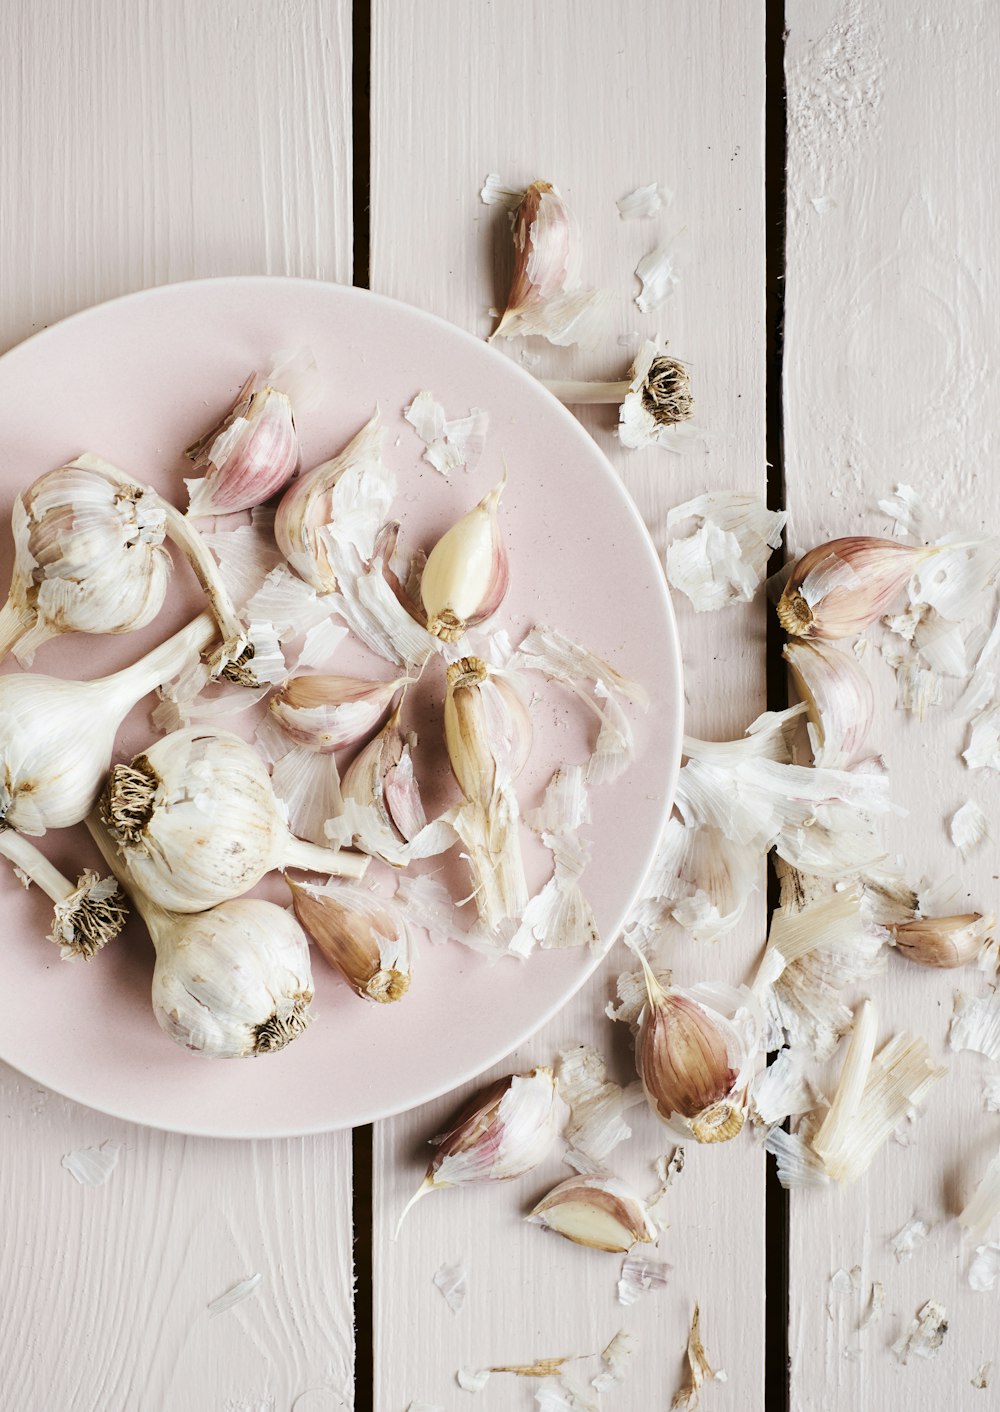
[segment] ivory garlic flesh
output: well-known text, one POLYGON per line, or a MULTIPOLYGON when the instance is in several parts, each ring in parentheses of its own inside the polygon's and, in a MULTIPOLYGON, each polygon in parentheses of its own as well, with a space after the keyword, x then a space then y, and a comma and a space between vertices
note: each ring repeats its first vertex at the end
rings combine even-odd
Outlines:
POLYGON ((506 477, 438 540, 428 557, 421 580, 420 590, 429 633, 448 641, 456 641, 470 627, 487 621, 500 607, 509 586, 509 568, 507 552, 499 525, 498 507, 506 482, 506 477))
POLYGON ((655 1242, 659 1233, 642 1199, 617 1177, 597 1174, 574 1176, 559 1184, 538 1203, 526 1219, 553 1231, 576 1243, 611 1252, 624 1253, 640 1242, 655 1242))

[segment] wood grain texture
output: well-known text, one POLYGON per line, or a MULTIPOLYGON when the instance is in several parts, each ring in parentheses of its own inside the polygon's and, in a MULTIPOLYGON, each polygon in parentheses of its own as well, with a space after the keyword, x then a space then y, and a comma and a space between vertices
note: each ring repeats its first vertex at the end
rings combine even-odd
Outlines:
MULTIPOLYGON (((714 485, 764 492, 763 5, 724 9, 682 1, 582 7, 567 0, 496 5, 448 0, 404 6, 376 0, 373 21, 372 286, 484 335, 491 329, 490 306, 503 303, 510 264, 506 215, 480 203, 478 192, 488 171, 515 187, 542 176, 557 183, 579 218, 585 239, 583 279, 615 291, 614 327, 608 346, 592 351, 531 349, 533 371, 552 376, 621 376, 639 337, 661 330, 692 367, 704 444, 683 458, 657 450, 622 454, 610 410, 587 413, 584 420, 622 475, 661 547, 669 507, 714 485), (680 235, 688 244, 679 287, 659 314, 643 317, 634 306, 636 262, 658 242, 680 235), (671 187, 674 202, 653 222, 620 222, 614 201, 643 182, 671 187)), ((730 1374, 730 1390, 707 1389, 702 1403, 761 1406, 763 1350, 763 1162, 749 1137, 724 1149, 689 1151, 689 1167, 678 1187, 661 1256, 674 1266, 669 1288, 626 1310, 616 1303, 617 1258, 571 1246, 522 1223, 520 1217, 547 1187, 568 1173, 557 1159, 510 1187, 437 1193, 414 1209, 396 1245, 389 1239, 398 1213, 424 1173, 427 1140, 459 1102, 460 1094, 375 1128, 376 1412, 397 1412, 419 1397, 455 1412, 471 1403, 454 1381, 456 1368, 600 1351, 620 1327, 642 1338, 631 1379, 609 1404, 638 1409, 666 1406, 679 1380, 691 1303, 700 1298, 708 1349, 730 1374), (469 1269, 469 1302, 454 1316, 431 1282, 439 1264, 458 1260, 469 1269)), ((696 618, 679 602, 690 731, 722 737, 739 733, 763 705, 763 604, 696 618)), ((602 1010, 626 955, 619 949, 552 1025, 501 1066, 500 1073, 550 1061, 563 1042, 592 1042, 610 1056, 620 1081, 631 1075, 625 1035, 614 1033, 602 1010)), ((711 975, 744 980, 763 936, 763 900, 749 911, 740 931, 714 949, 687 944, 673 959, 681 984, 711 975)), ((633 1141, 614 1153, 614 1167, 648 1190, 652 1158, 671 1147, 670 1135, 643 1111, 633 1141)), ((533 1387, 497 1375, 475 1401, 481 1412, 532 1406, 533 1387)))
MULTIPOLYGON (((0 14, 0 285, 4 291, 4 345, 96 301, 152 284, 227 273, 285 273, 351 280, 351 44, 348 0, 284 0, 274 5, 175 0, 147 7, 120 0, 13 0, 0 14)), ((6 1293, 0 1340, 0 1405, 22 1412, 272 1411, 335 1412, 352 1407, 351 1147, 349 1134, 278 1143, 225 1143, 161 1134, 111 1120, 48 1093, 0 1065, 3 1142, 0 1274, 6 1293), (123 1145, 118 1166, 104 1187, 86 1190, 60 1164, 63 1154, 109 1140, 123 1145), (264 1279, 247 1302, 210 1319, 206 1303, 258 1270, 264 1279)))
MULTIPOLYGON (((996 200, 1000 19, 994 6, 963 1, 953 6, 845 3, 841 0, 789 0, 788 17, 789 204, 786 327, 786 469, 793 547, 803 548, 844 533, 892 533, 876 504, 899 480, 914 485, 944 529, 995 534, 1000 501, 993 470, 997 442, 998 286, 992 215, 996 200)), ((981 1085, 988 1061, 974 1054, 951 1055, 945 1044, 954 991, 985 992, 977 972, 925 972, 890 955, 888 972, 875 989, 883 1039, 904 1026, 924 1035, 950 1073, 932 1094, 909 1147, 890 1143, 855 1189, 793 1196, 790 1253, 793 1412, 853 1412, 862 1407, 975 1410, 993 1396, 971 1386, 980 1365, 996 1357, 995 1294, 971 1292, 966 1277, 971 1251, 955 1220, 1000 1140, 1000 1119, 984 1110, 981 1085), (946 1306, 950 1326, 937 1359, 900 1365, 890 1347, 930 1297, 946 1306), (916 1211, 936 1224, 929 1242, 906 1264, 898 1264, 886 1243, 916 1211), (886 1285, 886 1316, 864 1334, 857 1333, 860 1303, 876 1278, 886 1285), (861 1296, 827 1305, 829 1276, 861 1265, 861 1296)), ((964 799, 975 797, 995 823, 1000 797, 996 775, 964 768, 965 724, 950 708, 955 689, 921 721, 894 709, 893 677, 876 652, 867 654, 882 707, 871 743, 887 757, 895 797, 910 813, 884 831, 890 850, 904 855, 913 878, 959 875, 955 910, 997 910, 995 844, 962 863, 944 824, 964 799)))

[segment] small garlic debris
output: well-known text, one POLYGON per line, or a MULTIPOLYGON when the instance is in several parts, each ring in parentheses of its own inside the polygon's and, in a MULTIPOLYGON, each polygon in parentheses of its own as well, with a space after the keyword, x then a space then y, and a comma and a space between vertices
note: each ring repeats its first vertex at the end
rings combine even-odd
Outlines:
POLYGON ((428 557, 421 580, 420 591, 430 634, 449 642, 458 640, 468 628, 486 621, 499 609, 509 587, 509 564, 506 548, 499 524, 499 503, 506 486, 506 472, 504 479, 490 490, 477 505, 448 529, 437 542, 428 557))
POLYGON ((621 220, 647 219, 656 215, 665 203, 672 199, 672 193, 655 183, 638 187, 630 193, 618 199, 617 205, 621 220))
POLYGON ((602 954, 603 944, 592 910, 578 883, 590 859, 590 845, 571 836, 562 837, 545 833, 541 840, 553 853, 554 870, 551 878, 523 909, 520 925, 509 943, 509 952, 522 956, 529 955, 537 942, 542 948, 569 948, 589 945, 594 954, 602 954))
POLYGON ((792 636, 835 639, 856 635, 882 615, 920 563, 939 552, 936 546, 914 546, 868 537, 846 537, 817 546, 797 561, 776 608, 782 627, 792 636))
POLYGON ((211 1301, 207 1307, 209 1316, 213 1318, 226 1311, 248 1298, 256 1291, 263 1279, 263 1275, 259 1272, 240 1282, 224 1293, 211 1301))
POLYGON ((606 319, 611 295, 606 291, 580 288, 579 271, 580 266, 579 233, 577 224, 559 191, 549 182, 536 181, 526 189, 514 215, 513 232, 515 263, 506 309, 490 339, 540 335, 559 346, 596 343, 606 319))
POLYGON ((947 1314, 943 1306, 930 1299, 920 1310, 911 1324, 892 1347, 901 1364, 905 1365, 912 1354, 925 1359, 935 1357, 939 1351, 948 1328, 947 1314))
POLYGON ((1000 1059, 1000 993, 992 992, 987 996, 978 999, 956 991, 954 1010, 948 1037, 949 1047, 954 1051, 970 1050, 984 1055, 993 1060, 1000 1059))
POLYGON ((979 804, 973 800, 969 800, 958 809, 950 821, 949 829, 952 842, 964 859, 970 857, 985 839, 990 838, 989 823, 987 816, 979 804))
POLYGON ((761 875, 761 857, 758 849, 733 842, 718 828, 682 824, 677 818, 668 819, 655 860, 645 882, 643 896, 633 909, 632 922, 652 924, 666 912, 698 942, 714 942, 728 934, 739 921, 751 896, 757 891, 761 875))
POLYGON ((566 1108, 558 1094, 552 1070, 541 1066, 525 1074, 502 1077, 474 1095, 445 1132, 432 1140, 435 1152, 422 1185, 406 1205, 396 1226, 396 1236, 411 1206, 433 1189, 470 1183, 511 1180, 525 1174, 539 1164, 548 1153, 565 1118, 566 1108))
POLYGON ((773 1062, 755 1076, 750 1088, 750 1116, 755 1125, 770 1129, 791 1116, 797 1116, 812 1110, 815 1101, 804 1073, 812 1056, 808 1051, 785 1048, 780 1050, 773 1062))
POLYGON ((563 1135, 569 1147, 563 1160, 579 1173, 596 1173, 603 1170, 606 1159, 618 1144, 632 1136, 624 1115, 627 1109, 643 1101, 642 1085, 637 1082, 624 1089, 607 1079, 606 1061, 592 1046, 581 1045, 557 1054, 556 1071, 559 1093, 569 1107, 570 1115, 563 1135))
POLYGON ((473 1393, 480 1392, 486 1385, 491 1375, 491 1369, 477 1370, 463 1367, 458 1369, 456 1376, 456 1380, 462 1389, 473 1393))
POLYGON ((666 550, 666 569, 669 582, 688 596, 697 612, 714 611, 738 602, 750 602, 762 581, 770 553, 780 545, 786 512, 771 512, 758 497, 744 492, 709 492, 670 510, 667 520, 668 530, 692 518, 699 524, 688 538, 673 539, 666 550))
POLYGON ((713 1370, 700 1337, 700 1310, 696 1302, 693 1312, 687 1346, 688 1375, 686 1384, 675 1393, 671 1403, 671 1412, 697 1412, 700 1389, 706 1380, 727 1381, 725 1370, 713 1370))
POLYGON ((970 1380, 972 1386, 980 1390, 985 1389, 989 1386, 989 1381, 991 1372, 993 1365, 992 1361, 988 1361, 981 1364, 973 1378, 970 1380))
POLYGON ((489 173, 484 180, 484 184, 480 192, 480 199, 484 205, 499 205, 503 206, 513 213, 520 204, 523 193, 521 189, 512 188, 504 186, 498 173, 489 173))
POLYGON ((574 833, 590 818, 590 808, 583 767, 579 765, 562 765, 555 770, 546 789, 541 806, 526 813, 525 821, 531 829, 541 834, 546 833, 560 835, 574 833))
POLYGON ((932 1225, 919 1216, 914 1214, 888 1242, 898 1263, 907 1262, 929 1237, 932 1225))
POLYGON ((983 1087, 984 1105, 987 1111, 1000 1112, 1000 1072, 993 1072, 985 1075, 983 1079, 983 1087))
POLYGON ((1000 1243, 990 1243, 976 1247, 975 1255, 969 1266, 967 1277, 969 1286, 976 1292, 986 1292, 994 1288, 1000 1275, 1000 1243))
POLYGON ((303 929, 328 961, 339 970, 351 987, 361 998, 379 1003, 389 1003, 401 999, 410 986, 413 947, 403 912, 393 900, 361 889, 335 885, 319 886, 296 882, 286 876, 295 915, 303 929))
POLYGON ((635 274, 643 286, 634 301, 641 313, 648 314, 659 308, 674 291, 681 281, 676 268, 678 257, 678 243, 676 239, 668 244, 655 247, 640 260, 635 269, 635 274))
POLYGON ((978 958, 985 944, 992 939, 995 922, 994 916, 984 917, 977 912, 947 917, 920 917, 888 927, 898 951, 912 961, 925 966, 939 968, 955 968, 969 964, 978 958))
POLYGON ((769 1132, 765 1142, 765 1149, 775 1157, 777 1176, 782 1187, 786 1189, 812 1188, 829 1185, 830 1179, 819 1156, 815 1153, 802 1133, 788 1133, 778 1126, 769 1132))
POLYGON ((630 1363, 640 1345, 638 1336, 625 1330, 619 1330, 601 1353, 601 1359, 606 1368, 592 1380, 592 1387, 599 1393, 610 1391, 625 1380, 628 1375, 630 1363))
POLYGON ((794 639, 785 644, 783 655, 790 668, 796 689, 807 705, 809 720, 809 733, 815 765, 835 769, 846 768, 863 748, 874 719, 875 699, 871 679, 855 658, 820 640, 794 639))
POLYGON ((472 408, 467 416, 451 420, 446 419, 444 409, 428 391, 421 391, 404 412, 405 419, 411 424, 426 447, 422 457, 447 479, 454 471, 461 469, 471 472, 477 465, 484 449, 489 417, 486 411, 477 407, 472 408))
POLYGON ((913 487, 901 483, 896 485, 893 495, 878 501, 878 508, 894 520, 893 532, 897 537, 909 535, 917 539, 924 539, 927 515, 926 507, 913 487))
POLYGON ((649 1259, 644 1255, 630 1252, 623 1261, 618 1286, 618 1302, 624 1306, 629 1306, 636 1302, 642 1294, 653 1292, 666 1286, 671 1266, 667 1263, 649 1259))
POLYGON ((1000 705, 994 705, 978 714, 969 723, 969 742, 962 757, 970 769, 987 768, 1000 772, 1000 705))
POLYGON ((588 1388, 569 1372, 564 1369, 557 1380, 544 1381, 535 1392, 535 1401, 538 1412, 600 1412, 599 1402, 588 1388))
POLYGON ((433 1281, 451 1310, 457 1314, 464 1305, 468 1291, 466 1271, 460 1263, 452 1264, 445 1263, 440 1266, 434 1275, 433 1281))
POLYGON ((877 1280, 872 1282, 870 1291, 868 1307, 858 1326, 859 1331, 863 1331, 881 1319, 885 1309, 885 1291, 884 1284, 877 1280))
POLYGON ((958 1217, 959 1223, 966 1228, 972 1240, 977 1240, 984 1236, 1000 1210, 1000 1155, 993 1157, 974 1193, 958 1217))
POLYGON ((109 1140, 98 1147, 90 1147, 70 1152, 62 1157, 61 1164, 73 1177, 78 1184, 89 1187, 96 1187, 102 1185, 108 1180, 118 1164, 122 1145, 109 1140))
POLYGON ((569 1178, 550 1191, 534 1208, 526 1219, 553 1231, 571 1241, 595 1249, 624 1254, 639 1242, 655 1242, 659 1233, 642 1199, 618 1178, 604 1175, 581 1175, 569 1178))

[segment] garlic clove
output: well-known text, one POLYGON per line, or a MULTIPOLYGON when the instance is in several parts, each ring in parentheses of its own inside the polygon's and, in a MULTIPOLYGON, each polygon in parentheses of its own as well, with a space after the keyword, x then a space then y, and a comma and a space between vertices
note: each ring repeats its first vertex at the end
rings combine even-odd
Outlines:
POLYGON ((495 613, 505 597, 509 584, 509 566, 507 552, 499 526, 498 506, 506 484, 506 476, 475 507, 447 530, 434 546, 424 568, 420 588, 428 632, 447 641, 456 641, 470 627, 482 623, 495 613))
POLYGON ((921 562, 940 551, 937 546, 916 546, 869 537, 848 537, 827 542, 809 551, 796 563, 776 608, 781 626, 792 636, 811 638, 838 639, 857 634, 886 612, 903 585, 921 562))
POLYGON ((258 387, 258 374, 251 374, 241 388, 231 409, 219 423, 184 453, 204 476, 185 481, 190 495, 189 515, 197 517, 229 514, 257 507, 282 488, 295 473, 299 460, 299 449, 290 397, 266 383, 258 387))
POLYGON ((526 1219, 553 1231, 578 1244, 614 1253, 626 1253, 638 1242, 655 1242, 659 1233, 641 1198, 616 1177, 596 1175, 571 1177, 550 1191, 535 1207, 526 1219))
POLYGON ((889 926, 897 948, 907 959, 920 965, 936 968, 957 968, 975 961, 992 935, 996 918, 976 913, 943 917, 922 917, 889 926))
POLYGON ((317 887, 286 879, 292 896, 293 909, 300 924, 328 961, 337 968, 361 998, 382 1003, 396 1001, 405 994, 410 984, 412 945, 402 911, 388 899, 347 887, 317 887))
POLYGON ((815 765, 836 769, 845 768, 861 751, 873 723, 875 710, 874 692, 868 676, 857 659, 820 640, 794 639, 785 644, 783 655, 791 670, 796 689, 806 703, 815 765))
POLYGON ((465 797, 488 808, 498 787, 512 783, 520 774, 530 754, 533 738, 531 718, 523 701, 509 678, 476 657, 465 657, 451 664, 447 672, 447 689, 444 712, 444 733, 452 769, 465 797))
POLYGON ((412 680, 404 676, 388 682, 364 680, 334 675, 293 676, 273 694, 269 702, 269 711, 296 743, 325 754, 357 741, 377 725, 395 695, 412 680))
POLYGON ((401 702, 384 727, 359 753, 345 771, 341 783, 342 798, 355 808, 351 839, 367 853, 395 866, 403 865, 407 860, 404 845, 414 840, 427 823, 412 763, 412 753, 417 736, 402 731, 400 724, 401 702))

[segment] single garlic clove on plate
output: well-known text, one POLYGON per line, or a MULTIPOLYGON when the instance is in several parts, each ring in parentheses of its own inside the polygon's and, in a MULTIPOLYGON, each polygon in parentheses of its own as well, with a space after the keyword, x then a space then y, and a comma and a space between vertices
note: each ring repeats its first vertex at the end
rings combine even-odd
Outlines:
POLYGON ((782 628, 794 637, 839 639, 860 633, 886 611, 920 562, 940 551, 936 546, 916 546, 870 537, 848 537, 827 542, 809 551, 796 564, 776 608, 782 628))
POLYGON ((293 910, 300 924, 327 960, 340 971, 352 988, 361 998, 381 1003, 398 1001, 409 988, 411 975, 412 945, 402 910, 388 899, 360 889, 334 885, 312 886, 286 878, 292 897, 293 910))
POLYGON ((411 678, 404 676, 390 682, 365 680, 335 675, 306 675, 289 678, 270 698, 268 709, 295 743, 323 753, 328 753, 359 740, 375 727, 384 715, 394 696, 410 682, 411 678))
POLYGON ((655 1242, 659 1233, 642 1199, 617 1177, 599 1175, 574 1176, 559 1184, 540 1201, 526 1219, 553 1231, 576 1243, 609 1252, 624 1253, 640 1242, 655 1242))
POLYGON ((498 506, 506 484, 506 476, 476 506, 452 526, 437 542, 428 557, 421 580, 420 590, 429 633, 448 641, 456 641, 470 627, 482 623, 495 613, 505 597, 509 584, 508 556, 499 524, 498 506))
POLYGON ((204 476, 186 481, 190 497, 189 515, 196 517, 230 514, 259 506, 284 486, 294 474, 299 462, 299 448, 291 401, 287 395, 266 383, 259 387, 257 374, 251 374, 240 389, 233 406, 220 422, 184 453, 204 476))

